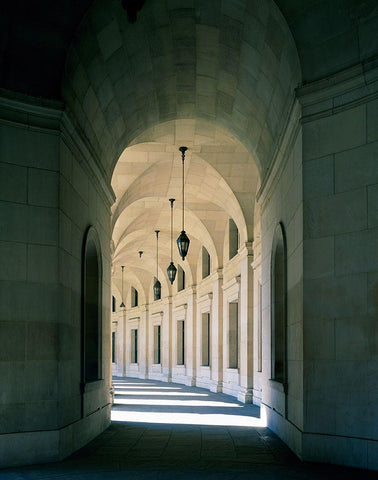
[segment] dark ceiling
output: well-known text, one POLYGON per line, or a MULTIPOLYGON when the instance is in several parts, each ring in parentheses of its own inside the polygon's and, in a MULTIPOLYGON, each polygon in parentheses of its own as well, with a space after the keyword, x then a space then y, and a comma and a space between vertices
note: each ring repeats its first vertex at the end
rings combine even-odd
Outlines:
POLYGON ((84 14, 93 0, 61 0, 57 1, 45 0, 26 1, 22 0, 2 1, 2 11, 0 17, 1 52, 0 69, 0 87, 40 97, 60 99, 60 86, 67 50, 74 34, 84 14))
MULTIPOLYGON (((1 1, 0 29, 0 87, 44 98, 60 99, 61 80, 67 51, 74 34, 83 16, 91 4, 93 0, 37 0, 31 1, 21 0, 1 1)), ((292 31, 299 53, 304 81, 310 81, 376 55, 378 50, 378 0, 276 0, 292 31)), ((126 3, 140 4, 141 0, 122 0, 126 3)))

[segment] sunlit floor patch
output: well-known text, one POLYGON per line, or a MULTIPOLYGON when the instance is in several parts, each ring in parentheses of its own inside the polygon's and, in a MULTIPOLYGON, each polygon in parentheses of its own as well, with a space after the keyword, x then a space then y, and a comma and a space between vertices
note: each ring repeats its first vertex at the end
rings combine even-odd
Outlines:
POLYGON ((209 395, 205 393, 180 392, 174 391, 176 392, 167 391, 169 392, 163 391, 164 392, 152 391, 145 391, 133 390, 125 392, 126 391, 118 391, 116 387, 115 392, 115 394, 129 395, 140 396, 179 396, 208 397, 209 395))
MULTIPOLYGON (((138 391, 141 390, 145 389, 150 390, 173 390, 178 391, 183 390, 179 387, 164 387, 151 385, 147 386, 140 386, 140 388, 138 384, 138 391)), ((120 385, 114 384, 115 388, 125 390, 135 390, 136 386, 135 384, 131 386, 127 385, 120 385)))
POLYGON ((234 403, 223 402, 219 401, 212 401, 190 400, 170 400, 148 399, 132 399, 116 398, 114 402, 115 405, 138 405, 179 406, 202 407, 207 407, 238 408, 242 408, 242 405, 234 403))
POLYGON ((127 384, 124 383, 126 382, 117 382, 113 381, 113 386, 122 386, 124 387, 132 385, 135 389, 135 386, 156 386, 156 384, 154 383, 146 383, 140 382, 142 383, 134 382, 127 382, 127 384))
POLYGON ((111 420, 114 421, 159 424, 185 424, 196 425, 231 426, 256 427, 266 427, 266 422, 262 419, 254 417, 234 415, 218 414, 179 413, 174 412, 170 413, 164 412, 137 412, 133 411, 131 412, 113 409, 111 415, 111 420))

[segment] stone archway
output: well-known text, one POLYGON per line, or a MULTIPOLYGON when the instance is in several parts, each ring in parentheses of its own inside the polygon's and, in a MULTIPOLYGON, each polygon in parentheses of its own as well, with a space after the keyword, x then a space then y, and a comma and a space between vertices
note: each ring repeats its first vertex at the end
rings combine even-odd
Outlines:
POLYGON ((174 119, 204 119, 208 125, 195 124, 196 134, 214 138, 217 126, 223 128, 238 138, 252 155, 262 178, 268 169, 293 98, 293 91, 300 81, 300 69, 296 49, 288 27, 275 2, 243 1, 239 7, 219 1, 194 7, 191 2, 182 2, 179 8, 156 1, 146 3, 135 24, 129 24, 119 2, 96 0, 83 20, 68 54, 62 92, 68 106, 97 155, 103 169, 109 179, 117 161, 127 145, 152 127, 164 134, 164 122, 174 119))
MULTIPOLYGON (((222 389, 246 401, 252 401, 253 363, 248 352, 252 352, 253 325, 252 304, 254 281, 251 267, 255 226, 260 232, 260 218, 255 218, 257 189, 266 177, 280 148, 281 136, 292 110, 294 90, 300 81, 300 69, 296 49, 286 22, 274 2, 244 2, 237 8, 220 1, 213 7, 183 2, 179 8, 156 1, 147 2, 134 25, 129 24, 119 3, 97 0, 83 20, 68 54, 62 92, 70 111, 91 147, 98 166, 109 183, 111 179, 117 198, 112 208, 114 283, 120 288, 120 265, 127 264, 126 289, 138 286, 148 306, 131 318, 135 335, 140 325, 148 323, 154 315, 168 316, 171 322, 187 322, 190 353, 190 376, 182 376, 178 368, 169 367, 164 378, 193 383, 197 381, 195 315, 212 311, 218 322, 229 315, 228 303, 238 301, 241 320, 237 337, 240 341, 240 375, 226 365, 223 352, 229 332, 219 333, 216 343, 219 350, 216 380, 209 388, 222 389), (191 250, 195 255, 185 263, 186 278, 190 278, 191 292, 182 311, 174 293, 167 281, 163 262, 169 264, 169 230, 163 228, 160 239, 161 251, 158 272, 168 306, 155 312, 151 302, 151 271, 155 271, 154 240, 153 230, 169 223, 168 197, 179 197, 179 164, 175 167, 174 158, 180 144, 188 146, 186 222, 193 239, 191 250), (196 286, 199 254, 203 245, 207 249, 212 259, 214 269, 210 288, 205 281, 196 286), (237 226, 240 239, 238 260, 231 261, 225 253, 225 234, 230 217, 237 226), (138 257, 138 250, 144 250, 143 263, 138 257)), ((136 375, 148 375, 148 351, 141 370, 132 370, 136 375)), ((147 347, 150 340, 147 327, 139 336, 147 347)), ((172 350, 174 336, 166 339, 168 351, 172 350)), ((123 318, 123 338, 127 335, 126 314, 123 318)), ((259 246, 255 253, 255 262, 262 251, 259 246)))

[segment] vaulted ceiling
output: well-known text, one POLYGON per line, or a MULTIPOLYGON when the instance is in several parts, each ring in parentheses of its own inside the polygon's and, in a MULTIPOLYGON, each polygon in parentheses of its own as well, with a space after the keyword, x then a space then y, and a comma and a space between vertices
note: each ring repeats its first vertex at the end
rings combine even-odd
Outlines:
MULTIPOLYGON (((201 247, 205 246, 211 255, 213 269, 223 265, 225 232, 229 218, 233 218, 239 229, 242 243, 254 239, 255 191, 267 171, 289 108, 294 89, 304 83, 313 81, 370 58, 378 51, 378 36, 370 33, 378 30, 378 5, 376 0, 280 0, 203 1, 199 0, 164 1, 147 0, 134 24, 130 24, 119 0, 83 0, 37 1, 16 0, 2 3, 0 19, 0 88, 48 99, 58 99, 65 102, 102 163, 103 170, 118 197, 112 208, 113 254, 116 283, 120 283, 120 265, 127 265, 126 281, 146 295, 155 271, 155 229, 161 230, 160 278, 167 288, 166 269, 170 259, 170 197, 176 198, 174 211, 175 239, 181 228, 181 166, 178 146, 189 146, 185 167, 186 183, 186 228, 191 238, 190 255, 184 265, 190 281, 195 282, 201 247), (138 254, 139 249, 145 251, 141 259, 138 254)), ((139 0, 123 0, 128 5, 143 3, 139 0)))
MULTIPOLYGON (((94 0, 60 0, 52 2, 48 0, 29 1, 25 0, 1 1, 0 30, 0 87, 45 98, 61 99, 61 80, 68 48, 85 13, 94 0)), ((372 43, 370 32, 378 31, 378 6, 376 0, 275 0, 284 16, 292 32, 299 54, 302 70, 303 81, 308 82, 370 57, 378 50, 378 39, 372 43), (340 49, 344 52, 340 58, 340 49)), ((195 7, 204 2, 198 1, 191 2, 195 7)))

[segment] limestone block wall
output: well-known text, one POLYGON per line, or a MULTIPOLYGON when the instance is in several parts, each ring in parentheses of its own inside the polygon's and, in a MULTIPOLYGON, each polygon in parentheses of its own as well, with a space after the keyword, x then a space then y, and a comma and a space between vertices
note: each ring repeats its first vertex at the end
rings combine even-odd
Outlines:
MULTIPOLYGON (((26 124, 13 122, 11 112, 0 123, 0 171, 0 237, 1 286, 0 291, 1 346, 0 377, 1 390, 0 441, 0 465, 17 464, 22 454, 15 449, 17 441, 26 451, 26 461, 39 461, 50 455, 57 457, 56 443, 47 449, 48 443, 54 441, 48 433, 41 438, 39 447, 33 448, 26 432, 57 430, 59 423, 59 361, 58 357, 60 313, 58 308, 61 289, 59 282, 59 148, 60 140, 57 132, 31 131, 26 124)), ((75 413, 80 414, 79 403, 75 413)))
MULTIPOLYGON (((259 362, 256 357, 254 369, 256 403, 260 403, 267 416, 269 426, 300 456, 301 452, 301 433, 303 426, 303 348, 302 339, 303 331, 302 300, 303 278, 303 240, 302 153, 302 136, 299 123, 300 113, 298 102, 294 102, 290 117, 279 147, 276 159, 270 174, 260 188, 257 198, 261 211, 261 259, 257 248, 253 264, 255 271, 255 299, 261 311, 262 362, 258 373, 259 362), (282 383, 272 380, 271 315, 271 296, 272 282, 271 275, 273 238, 276 227, 280 221, 283 226, 286 237, 287 262, 286 285, 287 294, 286 347, 285 359, 287 372, 286 382, 282 383)), ((258 333, 259 312, 255 310, 254 331, 258 333)))
MULTIPOLYGON (((89 226, 94 226, 98 234, 101 246, 102 278, 102 365, 100 375, 101 381, 85 385, 83 397, 82 414, 85 418, 104 406, 109 410, 109 390, 111 381, 110 304, 110 240, 109 201, 104 196, 96 183, 89 177, 88 172, 80 158, 71 139, 63 138, 60 144, 60 175, 59 179, 60 213, 60 267, 61 283, 65 290, 61 300, 61 309, 65 321, 61 328, 60 354, 64 357, 59 365, 62 378, 60 398, 60 416, 73 423, 72 404, 82 395, 77 390, 78 375, 80 363, 80 325, 82 296, 82 250, 84 235, 89 226)), ((110 413, 106 414, 108 422, 110 413)))
POLYGON ((365 64, 346 71, 330 79, 302 88, 299 93, 303 108, 304 246, 304 424, 303 455, 305 459, 346 464, 377 469, 378 465, 376 381, 377 377, 378 215, 378 69, 371 64, 365 64))
POLYGON ((58 104, 41 105, 31 98, 13 99, 1 98, 0 143, 0 277, 0 354, 0 466, 16 465, 57 460, 77 449, 106 427, 109 421, 109 325, 110 276, 109 271, 109 205, 99 193, 98 183, 90 181, 80 165, 78 152, 73 153, 75 142, 62 124, 68 122, 58 104), (102 290, 103 299, 102 324, 102 380, 96 387, 83 393, 81 389, 81 354, 82 250, 85 231, 89 225, 94 225, 99 233, 102 250, 103 277, 102 290))

